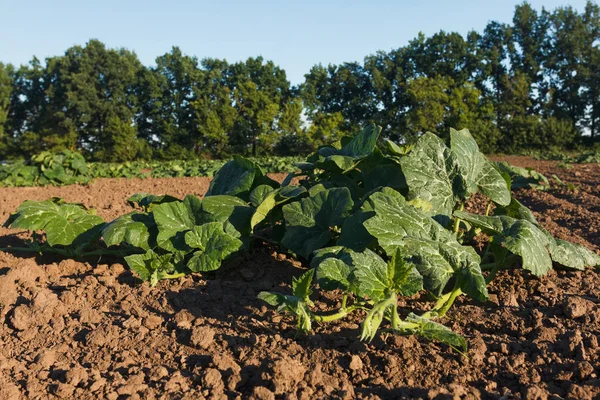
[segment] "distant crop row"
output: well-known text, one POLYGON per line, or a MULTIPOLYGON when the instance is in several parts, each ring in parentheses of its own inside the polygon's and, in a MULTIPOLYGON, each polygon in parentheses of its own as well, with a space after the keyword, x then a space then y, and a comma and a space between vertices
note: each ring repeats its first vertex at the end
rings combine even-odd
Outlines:
MULTIPOLYGON (((174 177, 197 177, 202 176, 211 177, 227 162, 223 160, 209 160, 161 161, 153 162, 141 161, 121 163, 88 163, 80 153, 66 150, 57 153, 45 152, 39 154, 26 161, 20 161, 10 164, 0 166, 0 186, 9 187, 84 184, 88 183, 95 178, 138 178, 151 177, 155 178, 174 177)), ((295 170, 295 163, 301 160, 297 157, 263 157, 252 160, 267 173, 289 173, 295 170)))

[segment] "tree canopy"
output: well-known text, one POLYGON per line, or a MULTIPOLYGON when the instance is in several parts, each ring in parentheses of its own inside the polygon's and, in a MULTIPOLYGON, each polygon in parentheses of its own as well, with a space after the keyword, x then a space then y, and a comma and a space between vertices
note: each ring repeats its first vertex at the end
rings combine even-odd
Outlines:
POLYGON ((297 87, 290 84, 283 69, 260 56, 234 63, 212 58, 199 59, 183 53, 178 47, 156 58, 155 66, 144 66, 133 51, 108 48, 98 40, 67 49, 63 55, 47 58, 44 63, 34 57, 29 64, 18 67, 0 62, 0 159, 26 157, 44 150, 79 149, 90 159, 116 161, 150 158, 224 157, 231 154, 295 154, 308 152, 323 144, 359 131, 364 124, 377 123, 393 139, 410 143, 428 130, 448 139, 450 128, 469 128, 484 152, 518 152, 530 148, 569 147, 581 142, 583 137, 599 138, 600 121, 600 7, 590 0, 581 12, 569 6, 539 11, 526 2, 516 6, 512 24, 490 21, 482 32, 469 32, 465 37, 455 32, 440 31, 428 37, 420 33, 404 47, 366 56, 362 62, 348 62, 337 65, 314 65, 297 87))

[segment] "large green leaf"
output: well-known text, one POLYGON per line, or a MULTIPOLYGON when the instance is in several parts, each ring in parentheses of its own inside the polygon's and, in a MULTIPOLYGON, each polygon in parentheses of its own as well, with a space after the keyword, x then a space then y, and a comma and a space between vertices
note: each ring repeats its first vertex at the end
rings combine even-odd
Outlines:
POLYGON ((472 297, 479 300, 487 298, 487 293, 480 269, 480 259, 476 252, 470 247, 459 245, 454 235, 420 209, 409 204, 400 193, 385 187, 383 190, 370 196, 366 204, 374 211, 375 215, 365 221, 364 225, 368 232, 376 238, 379 244, 391 258, 396 252, 398 247, 406 249, 407 259, 415 264, 418 271, 423 276, 425 289, 441 294, 449 280, 458 273, 462 278, 461 287, 472 297))
POLYGON ((268 185, 260 185, 254 188, 250 194, 249 199, 253 206, 258 207, 275 189, 268 185))
POLYGON ((440 138, 431 133, 427 133, 420 137, 414 148, 408 156, 402 158, 400 162, 408 185, 410 198, 419 198, 427 201, 432 204, 431 215, 437 215, 444 223, 449 222, 449 218, 458 201, 465 198, 468 193, 468 188, 455 154, 444 143, 440 138))
POLYGON ((184 244, 182 235, 177 235, 192 229, 196 224, 196 220, 190 209, 182 202, 170 202, 157 205, 153 207, 153 215, 159 230, 157 241, 158 246, 168 251, 182 250, 184 244))
POLYGON ((522 266, 537 276, 545 275, 552 267, 552 260, 549 253, 549 246, 551 246, 553 239, 544 233, 542 229, 530 221, 524 220, 520 220, 507 216, 482 216, 460 211, 456 211, 455 216, 464 220, 480 228, 485 232, 494 236, 494 243, 501 245, 513 253, 523 257, 522 266))
POLYGON ((215 175, 206 194, 206 197, 217 195, 230 195, 234 196, 251 190, 257 174, 260 174, 259 169, 253 162, 243 157, 235 155, 233 159, 225 164, 215 175))
POLYGON ((364 222, 373 216, 374 212, 370 208, 370 203, 365 203, 362 208, 347 218, 343 223, 340 236, 337 241, 338 245, 346 247, 355 251, 362 251, 368 247, 375 239, 364 226, 364 222))
POLYGON ((317 279, 321 288, 325 290, 333 290, 340 289, 346 291, 348 291, 350 287, 350 279, 351 267, 340 259, 331 257, 320 261, 318 264, 317 273, 317 279))
POLYGON ((367 297, 376 302, 381 301, 394 293, 410 296, 423 289, 423 279, 413 265, 405 261, 402 255, 398 255, 399 249, 387 264, 381 257, 371 250, 367 249, 361 252, 357 252, 339 247, 331 247, 315 253, 315 259, 312 265, 317 267, 317 280, 322 288, 328 290, 340 289, 353 292, 360 297, 367 297))
POLYGON ((365 158, 372 154, 376 147, 377 139, 382 129, 374 124, 370 124, 363 129, 360 133, 348 141, 342 146, 329 146, 321 147, 316 154, 309 158, 309 161, 319 168, 328 171, 346 171, 350 170, 356 166, 360 160, 365 158))
POLYGON ((506 215, 512 217, 516 219, 523 219, 535 224, 538 224, 537 220, 531 211, 517 200, 513 197, 509 205, 507 206, 497 206, 494 210, 494 215, 506 215))
POLYGON ((313 251, 326 245, 331 237, 330 228, 341 225, 353 206, 349 190, 345 188, 333 188, 318 192, 313 196, 282 206, 286 225, 286 231, 282 241, 283 245, 304 257, 309 258, 313 251))
POLYGON ((122 243, 126 243, 132 246, 146 250, 150 250, 150 229, 157 227, 154 221, 153 216, 147 213, 133 212, 122 216, 111 222, 104 227, 102 234, 105 243, 108 246, 118 245, 122 243))
POLYGON ((380 192, 372 194, 363 207, 364 211, 372 214, 371 209, 375 214, 364 222, 364 226, 370 234, 376 238, 380 246, 386 251, 389 256, 393 255, 397 246, 403 245, 404 238, 409 237, 445 241, 453 239, 453 235, 432 218, 419 209, 410 205, 400 193, 386 187, 380 192))
POLYGON ((450 128, 451 144, 451 149, 456 155, 457 160, 464 173, 470 195, 479 191, 483 194, 495 202, 502 205, 509 205, 511 198, 511 193, 507 187, 504 179, 489 160, 481 153, 475 140, 467 129, 459 131, 450 128))
POLYGON ((202 202, 202 209, 203 215, 200 222, 222 222, 227 232, 238 238, 248 236, 251 230, 251 221, 254 209, 244 201, 237 197, 224 195, 217 195, 204 198, 202 202))
POLYGON ((243 243, 238 239, 230 235, 225 232, 221 223, 217 222, 213 222, 199 226, 195 226, 189 231, 185 233, 185 241, 187 245, 196 250, 187 265, 189 269, 195 272, 203 272, 217 270, 221 265, 222 261, 235 252, 241 249, 243 243))
MULTIPOLYGON (((264 196, 254 212, 252 216, 250 225, 252 230, 254 230, 255 226, 264 221, 272 210, 281 205, 286 203, 299 196, 307 192, 307 191, 304 187, 294 186, 286 186, 273 190, 273 189, 264 196)), ((257 190, 255 189, 253 193, 257 190)))
POLYGON ((367 157, 374 151, 381 129, 382 128, 370 123, 359 134, 352 138, 349 142, 339 149, 332 147, 325 147, 319 150, 319 154, 326 157, 330 157, 334 155, 348 157, 352 159, 358 159, 367 157))
POLYGON ((53 199, 44 201, 34 201, 28 200, 22 203, 17 210, 16 214, 12 215, 5 225, 15 229, 40 230, 45 230, 47 242, 50 246, 61 245, 70 246, 77 237, 94 228, 104 223, 103 219, 96 215, 90 214, 90 211, 80 204, 64 203, 59 199, 53 199))
POLYGON ((584 271, 586 265, 587 266, 595 267, 600 266, 600 256, 583 246, 558 239, 553 242, 552 241, 549 248, 551 254, 552 260, 566 267, 584 271))
POLYGON ((418 334, 429 340, 439 341, 463 352, 467 350, 467 343, 465 339, 448 328, 438 323, 411 313, 407 316, 406 321, 410 323, 418 324, 419 327, 414 330, 414 333, 418 334))

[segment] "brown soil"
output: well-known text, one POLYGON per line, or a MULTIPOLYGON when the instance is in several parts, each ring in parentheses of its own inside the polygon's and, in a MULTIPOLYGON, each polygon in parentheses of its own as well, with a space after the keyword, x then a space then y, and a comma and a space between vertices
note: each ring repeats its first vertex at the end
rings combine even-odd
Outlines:
MULTIPOLYGON (((302 398, 478 398, 583 399, 600 398, 600 279, 598 271, 555 271, 539 279, 519 270, 501 273, 490 287, 490 300, 483 305, 461 298, 443 322, 469 339, 469 353, 462 355, 445 346, 415 337, 381 336, 368 345, 358 340, 359 318, 315 328, 311 336, 295 338, 294 322, 255 299, 260 290, 289 290, 290 275, 299 275, 306 266, 264 246, 224 266, 210 277, 197 275, 159 284, 155 289, 141 283, 122 265, 103 258, 90 263, 0 253, 0 399, 41 398, 93 399, 302 398)), ((555 163, 510 157, 509 163, 537 168, 540 172, 580 185, 577 193, 558 188, 546 192, 519 190, 516 196, 535 211, 541 223, 557 236, 581 243, 596 251, 600 250, 600 165, 582 165, 568 170, 555 167, 555 163)), ((136 192, 167 193, 181 197, 188 193, 203 194, 209 182, 201 178, 177 179, 99 180, 86 187, 0 189, 0 219, 4 219, 24 200, 59 196, 97 208, 100 215, 109 220, 129 210, 124 198, 136 192)), ((24 235, 1 228, 0 248, 24 235)), ((423 311, 430 304, 417 297, 400 306, 423 311)), ((330 301, 317 298, 317 303, 330 301)))

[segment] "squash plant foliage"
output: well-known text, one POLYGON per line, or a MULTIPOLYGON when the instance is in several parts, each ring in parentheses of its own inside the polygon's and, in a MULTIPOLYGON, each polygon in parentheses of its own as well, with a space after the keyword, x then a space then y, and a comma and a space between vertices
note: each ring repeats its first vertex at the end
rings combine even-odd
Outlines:
POLYGON ((466 340, 434 320, 445 315, 457 297, 464 295, 483 303, 488 297, 487 285, 500 269, 521 267, 538 276, 545 274, 555 265, 576 269, 600 265, 600 257, 584 247, 553 238, 536 220, 533 214, 510 194, 513 172, 508 166, 491 163, 480 151, 468 130, 451 130, 449 145, 431 133, 424 134, 414 145, 405 147, 379 138, 380 128, 370 124, 358 135, 318 149, 280 184, 267 177, 262 169, 253 161, 237 156, 217 171, 204 199, 189 195, 182 200, 166 195, 137 194, 128 200, 135 210, 107 224, 79 206, 52 200, 45 202, 25 202, 6 223, 14 228, 46 231, 46 242, 35 242, 34 251, 55 251, 74 257, 110 253, 123 255, 130 268, 143 280, 155 286, 161 279, 176 278, 188 273, 214 271, 226 259, 259 243, 270 243, 309 262, 312 267, 301 276, 292 279, 292 293, 261 292, 259 298, 296 318, 299 332, 309 332, 313 324, 333 321, 357 312, 363 316, 361 339, 370 340, 379 332, 421 335, 429 339, 441 341, 461 351, 466 348, 466 340), (399 296, 412 296, 423 291, 431 293, 436 300, 429 311, 421 315, 399 312, 397 305, 399 296), (315 290, 330 291, 340 296, 341 308, 317 314, 311 297, 315 290), (466 201, 477 192, 489 203, 485 216, 463 211, 466 201), (474 249, 473 238, 482 233, 490 238, 481 254, 474 249))

